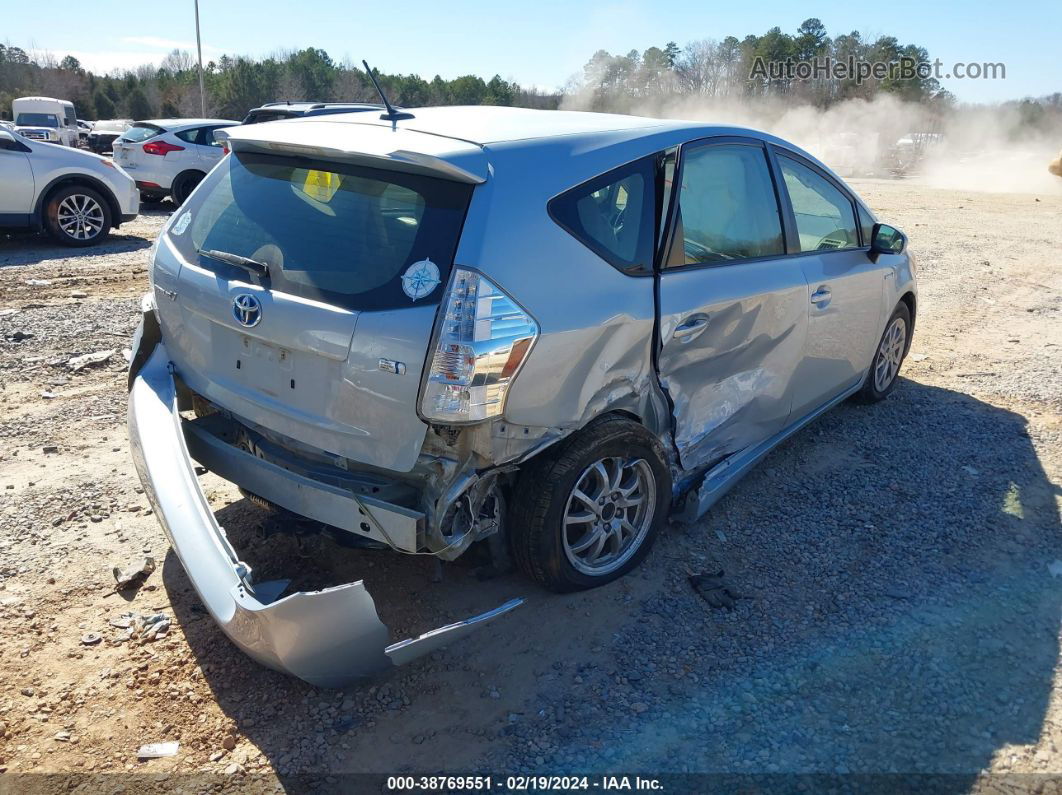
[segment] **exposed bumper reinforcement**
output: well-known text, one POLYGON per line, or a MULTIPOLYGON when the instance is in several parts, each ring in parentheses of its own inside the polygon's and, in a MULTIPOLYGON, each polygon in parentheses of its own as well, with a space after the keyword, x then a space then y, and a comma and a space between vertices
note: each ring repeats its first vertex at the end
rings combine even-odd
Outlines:
POLYGON ((388 646, 389 632, 378 617, 373 600, 361 581, 312 592, 302 592, 276 599, 280 583, 252 583, 250 566, 240 561, 217 522, 198 483, 188 453, 177 408, 176 390, 164 344, 158 343, 135 375, 129 395, 129 432, 133 461, 153 508, 204 605, 231 641, 260 663, 324 687, 338 687, 416 658, 465 636, 479 626, 523 603, 516 598, 490 611, 388 646))

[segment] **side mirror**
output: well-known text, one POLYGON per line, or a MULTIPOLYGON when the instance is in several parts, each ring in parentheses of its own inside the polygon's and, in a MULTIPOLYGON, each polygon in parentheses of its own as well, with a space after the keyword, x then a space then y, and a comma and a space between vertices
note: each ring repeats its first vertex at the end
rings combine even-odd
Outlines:
POLYGON ((876 223, 873 227, 871 237, 871 254, 901 254, 905 249, 907 240, 905 235, 900 230, 886 224, 876 223))

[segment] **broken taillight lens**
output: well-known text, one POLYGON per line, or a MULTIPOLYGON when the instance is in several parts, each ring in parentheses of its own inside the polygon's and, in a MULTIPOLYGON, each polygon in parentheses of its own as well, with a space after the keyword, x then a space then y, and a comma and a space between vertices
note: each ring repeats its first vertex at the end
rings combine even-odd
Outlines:
POLYGON ((422 416, 429 421, 444 423, 464 423, 477 422, 502 414, 508 389, 526 358, 539 332, 538 325, 528 313, 489 279, 473 271, 458 268, 454 271, 436 331, 436 341, 420 402, 422 416))

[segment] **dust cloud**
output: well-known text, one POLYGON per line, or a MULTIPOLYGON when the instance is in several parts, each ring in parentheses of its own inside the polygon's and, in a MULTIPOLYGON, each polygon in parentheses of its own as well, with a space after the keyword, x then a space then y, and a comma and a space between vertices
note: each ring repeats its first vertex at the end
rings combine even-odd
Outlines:
MULTIPOLYGON (((848 99, 824 109, 807 104, 798 105, 772 98, 708 98, 673 95, 648 98, 616 111, 657 118, 682 119, 746 127, 770 132, 807 150, 844 177, 907 178, 932 187, 978 191, 1062 194, 1062 179, 1048 172, 1048 166, 1062 147, 1062 111, 1029 121, 1029 107, 1016 102, 994 105, 932 105, 904 102, 892 96, 880 94, 872 100, 848 99)), ((590 110, 592 91, 570 93, 561 104, 564 110, 590 110)))

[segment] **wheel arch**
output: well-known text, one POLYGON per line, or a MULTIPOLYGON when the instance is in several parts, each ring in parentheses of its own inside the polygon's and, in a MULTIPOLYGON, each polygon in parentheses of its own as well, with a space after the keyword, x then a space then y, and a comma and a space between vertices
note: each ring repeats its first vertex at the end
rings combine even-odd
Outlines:
POLYGON ((912 343, 916 320, 916 313, 917 299, 915 295, 912 291, 907 291, 900 297, 900 302, 906 305, 910 315, 911 323, 911 327, 907 336, 905 355, 910 349, 912 343))
POLYGON ((32 218, 33 225, 39 231, 44 231, 44 210, 47 203, 55 191, 67 186, 81 185, 91 188, 100 194, 107 203, 111 214, 111 228, 117 228, 121 222, 122 213, 117 199, 107 185, 101 180, 90 175, 81 173, 68 173, 55 178, 48 183, 38 196, 32 218))
POLYGON ((197 168, 190 168, 182 171, 175 175, 171 182, 171 186, 170 191, 172 192, 179 182, 190 177, 197 176, 199 180, 204 179, 207 173, 197 168))

